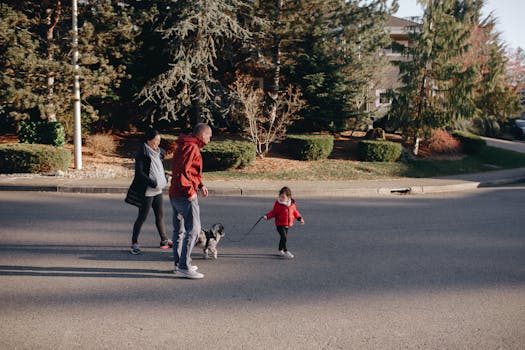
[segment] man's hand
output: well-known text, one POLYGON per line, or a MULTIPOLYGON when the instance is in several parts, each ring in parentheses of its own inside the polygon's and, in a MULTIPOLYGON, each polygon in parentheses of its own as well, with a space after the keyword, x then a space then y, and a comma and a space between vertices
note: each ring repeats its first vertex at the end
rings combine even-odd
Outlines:
POLYGON ((201 188, 202 193, 203 197, 207 197, 209 194, 209 192, 206 186, 203 185, 201 188))

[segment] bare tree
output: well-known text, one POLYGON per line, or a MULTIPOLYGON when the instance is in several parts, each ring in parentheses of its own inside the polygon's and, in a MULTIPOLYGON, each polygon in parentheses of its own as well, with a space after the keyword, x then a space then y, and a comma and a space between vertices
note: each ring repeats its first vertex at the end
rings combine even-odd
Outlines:
POLYGON ((247 138, 256 145, 257 153, 262 159, 268 153, 273 142, 283 139, 290 124, 294 121, 300 118, 297 114, 306 102, 301 98, 302 94, 299 89, 294 88, 290 85, 274 99, 269 107, 265 102, 264 92, 259 88, 254 88, 252 79, 248 76, 244 75, 239 75, 236 80, 230 87, 236 96, 240 107, 238 117, 239 121, 244 128, 244 132, 247 138))

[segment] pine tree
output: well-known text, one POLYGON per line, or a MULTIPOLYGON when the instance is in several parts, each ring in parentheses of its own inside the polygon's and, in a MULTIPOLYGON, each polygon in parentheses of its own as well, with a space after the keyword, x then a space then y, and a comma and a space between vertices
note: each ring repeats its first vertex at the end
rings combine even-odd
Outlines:
MULTIPOLYGON (((71 94, 73 79, 73 68, 71 62, 71 3, 59 0, 38 2, 8 0, 1 8, 2 23, 10 22, 17 23, 16 30, 3 32, 6 39, 1 41, 1 52, 9 58, 3 63, 10 66, 12 74, 6 75, 2 81, 2 90, 6 91, 2 97, 0 104, 6 106, 6 111, 16 118, 27 118, 31 114, 37 118, 60 121, 68 131, 72 131, 72 105, 71 94)), ((110 97, 115 99, 115 89, 125 75, 126 53, 134 49, 134 37, 138 34, 124 4, 111 1, 86 1, 79 2, 79 34, 80 66, 79 73, 81 80, 82 104, 84 115, 94 119, 98 118, 97 108, 103 99, 110 97)))
POLYGON ((347 98, 345 108, 347 112, 347 117, 353 117, 357 123, 370 115, 371 111, 368 106, 375 98, 375 90, 381 80, 385 65, 389 64, 386 58, 380 53, 390 42, 389 34, 386 29, 386 24, 390 16, 397 8, 397 2, 393 1, 389 8, 390 1, 378 0, 365 2, 357 1, 345 1, 342 24, 343 32, 343 57, 344 66, 343 71, 345 75, 345 94, 347 98))
POLYGON ((151 105, 153 109, 151 113, 154 119, 167 119, 173 121, 182 121, 183 127, 187 128, 199 121, 213 120, 212 112, 220 83, 216 78, 217 62, 222 48, 227 42, 237 40, 241 41, 246 40, 250 37, 250 32, 239 24, 237 17, 238 12, 247 5, 241 0, 190 0, 188 1, 159 1, 158 29, 161 33, 169 54, 169 67, 151 81, 141 90, 140 97, 144 105, 151 105))
POLYGON ((301 112, 303 119, 296 127, 309 130, 338 130, 343 123, 345 112, 344 66, 339 60, 338 46, 341 41, 338 36, 341 31, 337 15, 340 9, 341 1, 301 1, 299 10, 295 11, 296 15, 292 20, 293 36, 287 48, 287 57, 283 68, 286 82, 300 87, 307 104, 301 112))
POLYGON ((39 58, 37 54, 38 42, 33 36, 30 30, 31 22, 29 18, 22 13, 14 10, 6 4, 0 4, 0 71, 2 72, 0 76, 0 115, 6 119, 3 124, 9 125, 14 123, 14 121, 28 117, 26 113, 39 103, 41 99, 28 88, 25 78, 34 71, 34 67, 39 64, 39 58))
POLYGON ((475 106, 473 100, 473 86, 475 79, 475 67, 463 65, 460 61, 461 55, 466 51, 468 40, 473 29, 476 11, 480 8, 482 1, 474 0, 420 0, 424 7, 423 23, 412 34, 412 39, 414 46, 409 49, 407 60, 398 62, 404 85, 398 91, 398 95, 393 104, 391 113, 398 126, 404 130, 405 136, 414 138, 414 146, 413 153, 417 155, 419 143, 425 132, 431 129, 447 126, 453 121, 459 118, 467 118, 473 116, 475 112, 475 106))
POLYGON ((360 1, 320 0, 297 0, 284 2, 276 1, 260 2, 273 24, 271 31, 272 35, 268 35, 272 40, 264 45, 274 50, 268 56, 272 58, 273 78, 270 95, 276 95, 278 88, 288 84, 300 87, 308 104, 302 111, 304 121, 300 124, 310 129, 339 131, 344 128, 349 117, 360 118, 366 114, 366 105, 376 74, 384 64, 379 53, 387 44, 388 36, 385 29, 386 20, 391 11, 384 0, 373 1, 363 5, 360 1))
MULTIPOLYGON (((514 84, 507 74, 508 58, 505 52, 505 48, 504 44, 499 37, 499 33, 495 31, 495 26, 496 22, 495 18, 490 15, 486 18, 480 21, 476 28, 475 33, 471 38, 471 44, 466 56, 466 64, 470 64, 468 58, 475 57, 475 59, 470 59, 472 65, 476 65, 477 69, 477 73, 475 85, 475 101, 477 109, 477 117, 484 121, 490 121, 494 117, 496 122, 505 122, 510 115, 519 111, 520 107, 520 101, 519 88, 518 84, 514 84)), ((481 18, 480 13, 477 18, 481 18)))

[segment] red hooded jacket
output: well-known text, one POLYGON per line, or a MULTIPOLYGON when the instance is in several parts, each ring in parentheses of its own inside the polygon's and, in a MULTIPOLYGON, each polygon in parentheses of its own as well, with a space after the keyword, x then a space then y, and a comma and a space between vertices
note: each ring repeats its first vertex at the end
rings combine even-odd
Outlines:
POLYGON ((275 226, 285 226, 289 227, 293 226, 294 218, 301 221, 302 216, 296 207, 295 200, 291 198, 291 203, 289 207, 276 201, 272 210, 265 215, 269 219, 275 217, 275 226))
POLYGON ((169 198, 189 198, 196 194, 199 188, 203 187, 202 178, 203 165, 200 150, 205 144, 199 139, 192 136, 181 134, 177 141, 177 148, 173 156, 172 167, 172 178, 169 193, 169 198))

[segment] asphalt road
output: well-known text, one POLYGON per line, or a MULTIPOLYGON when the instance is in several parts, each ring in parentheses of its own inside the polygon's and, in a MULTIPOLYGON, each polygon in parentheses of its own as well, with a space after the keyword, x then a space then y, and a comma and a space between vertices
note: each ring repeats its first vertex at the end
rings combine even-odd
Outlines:
MULTIPOLYGON (((337 199, 297 199, 307 225, 291 228, 288 247, 297 257, 293 260, 282 260, 276 256, 278 237, 272 222, 261 222, 247 238, 240 242, 221 241, 218 261, 202 260, 196 249, 193 261, 205 275, 204 280, 184 280, 171 275, 171 253, 157 249, 158 239, 150 216, 140 239, 145 254, 131 257, 128 248, 135 208, 124 204, 121 195, 58 194, 27 192, 0 192, 0 349, 384 349, 523 349, 525 345, 525 236, 523 216, 525 185, 436 195, 337 199)), ((230 239, 239 239, 274 203, 268 198, 213 198, 200 200, 204 226, 223 221, 230 239)), ((171 229, 171 216, 165 221, 171 229)), ((166 200, 166 212, 172 214, 166 200)))

